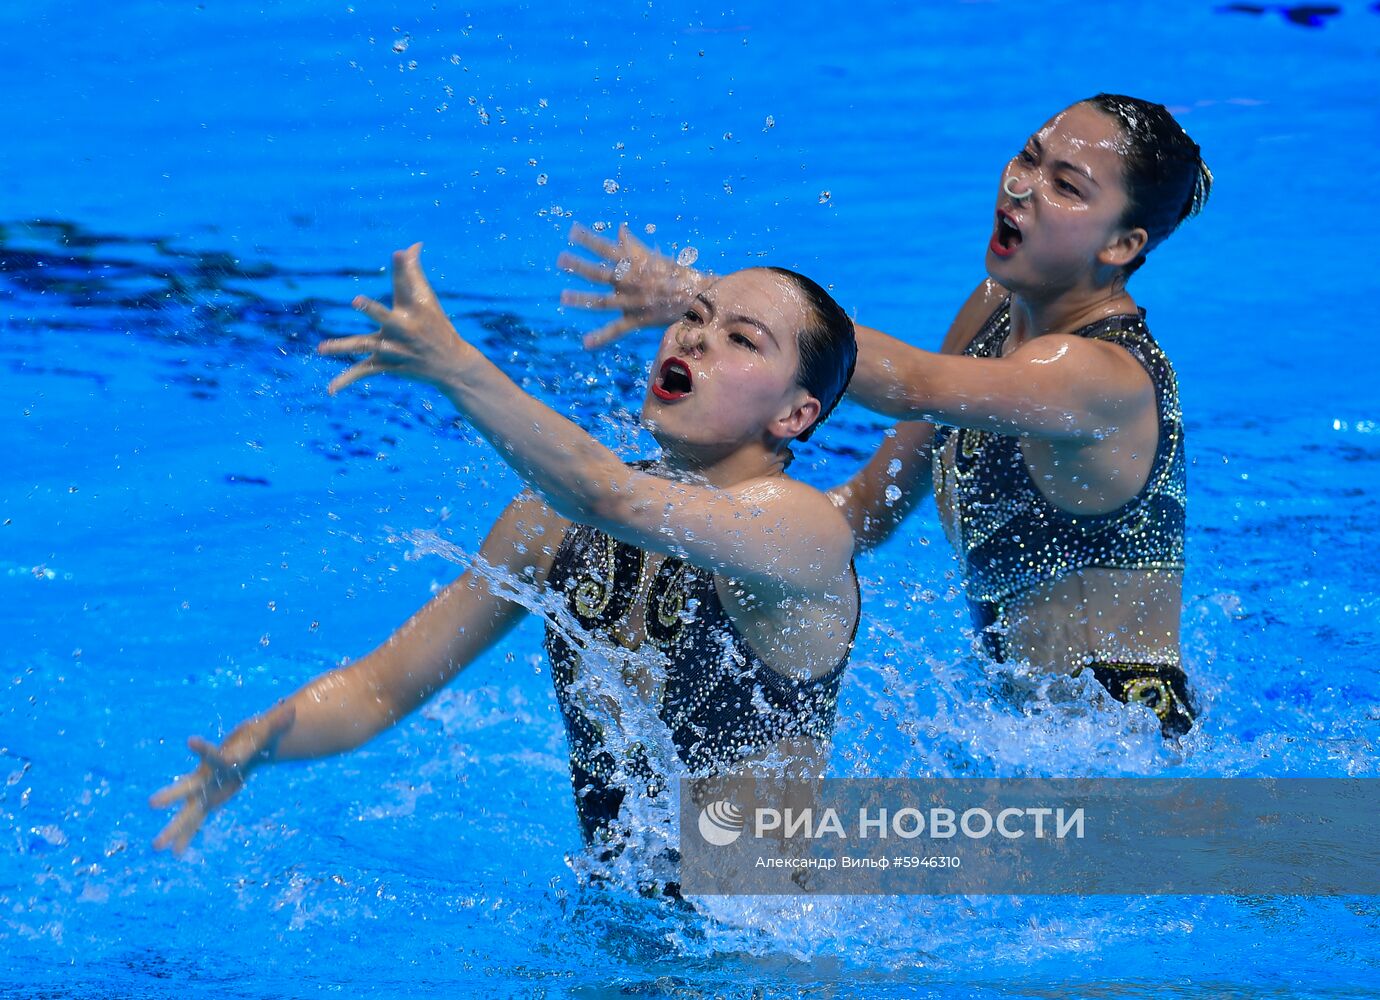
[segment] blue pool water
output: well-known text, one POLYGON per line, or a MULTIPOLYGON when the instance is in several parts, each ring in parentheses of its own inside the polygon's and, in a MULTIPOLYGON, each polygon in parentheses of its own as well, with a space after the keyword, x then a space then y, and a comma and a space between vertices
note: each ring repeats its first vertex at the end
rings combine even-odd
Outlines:
MULTIPOLYGON (((10 114, 0 152, 0 409, 11 459, 0 485, 0 952, 0 996, 435 995, 844 996, 1356 997, 1380 994, 1380 904, 1373 898, 1226 897, 715 899, 687 912, 617 892, 582 889, 565 858, 578 847, 560 722, 531 622, 416 716, 351 757, 265 772, 209 826, 183 861, 152 853, 148 793, 190 765, 186 735, 218 736, 330 664, 367 651, 459 568, 438 552, 471 552, 516 485, 499 460, 422 391, 383 382, 333 401, 323 391, 334 368, 311 354, 320 336, 359 329, 347 300, 384 291, 387 252, 417 239, 458 326, 527 386, 631 454, 647 444, 631 426, 646 337, 593 357, 576 349, 586 319, 554 307, 564 280, 552 267, 570 222, 655 224, 654 240, 721 270, 766 259, 824 279, 862 320, 931 346, 980 273, 997 171, 1019 141, 1058 107, 1102 89, 1166 102, 1204 148, 1218 183, 1209 209, 1166 246, 1132 285, 1181 376, 1192 461, 1184 656, 1205 707, 1199 731, 1175 751, 1139 720, 1081 698, 1013 700, 972 655, 954 564, 928 511, 861 567, 867 617, 844 689, 832 774, 897 775, 1376 775, 1380 664, 1380 398, 1368 306, 1378 286, 1369 256, 1375 137, 1380 134, 1380 14, 1358 2, 1316 20, 1212 5, 945 3, 904 11, 887 4, 797 5, 448 6, 314 1, 253 6, 53 3, 3 9, 10 114)), ((798 461, 804 479, 837 482, 879 441, 881 423, 846 405, 798 461)))

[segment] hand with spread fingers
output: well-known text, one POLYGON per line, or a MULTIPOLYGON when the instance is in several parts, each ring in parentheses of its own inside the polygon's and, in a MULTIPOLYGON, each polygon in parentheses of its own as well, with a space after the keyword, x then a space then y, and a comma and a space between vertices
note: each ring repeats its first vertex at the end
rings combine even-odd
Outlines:
POLYGON ((202 759, 197 768, 152 795, 148 803, 155 808, 166 808, 181 802, 183 806, 153 842, 157 850, 171 849, 175 854, 181 854, 209 815, 231 798, 242 788, 250 772, 258 766, 271 760, 278 741, 295 721, 295 707, 284 701, 268 712, 244 722, 233 731, 219 748, 199 736, 188 739, 188 747, 202 759))
POLYGON ((420 264, 421 243, 404 250, 395 252, 392 258, 393 303, 391 308, 365 296, 357 296, 352 303, 353 307, 378 323, 380 328, 372 334, 334 338, 320 343, 317 352, 327 356, 368 354, 330 382, 327 390, 333 395, 358 380, 382 373, 403 376, 440 386, 464 371, 467 363, 478 356, 478 352, 461 338, 441 308, 436 295, 423 273, 420 264))
POLYGON ((637 329, 667 326, 681 317, 696 295, 713 280, 712 276, 680 264, 647 246, 631 234, 626 224, 621 225, 616 243, 604 239, 576 223, 568 238, 602 259, 604 263, 597 263, 568 252, 561 253, 557 262, 560 268, 594 283, 608 286, 612 293, 592 293, 567 290, 562 293, 561 304, 595 310, 619 311, 622 316, 584 336, 584 347, 593 349, 606 345, 637 329))

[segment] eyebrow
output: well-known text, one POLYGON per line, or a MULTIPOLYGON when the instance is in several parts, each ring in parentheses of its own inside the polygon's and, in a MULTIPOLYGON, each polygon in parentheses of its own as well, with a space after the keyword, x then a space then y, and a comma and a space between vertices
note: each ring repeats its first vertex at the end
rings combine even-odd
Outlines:
MULTIPOLYGON (((1101 187, 1087 168, 1067 160, 1056 160, 1053 165, 1057 169, 1068 169, 1080 175, 1096 186, 1101 187)), ((1043 157, 1043 148, 1038 138, 1032 135, 1029 140, 1039 155, 1043 157)))
MULTIPOLYGON (((728 322, 741 322, 754 327, 759 330, 772 341, 773 345, 780 349, 779 343, 772 332, 765 324, 754 318, 738 314, 732 314, 727 317, 728 322)), ((715 312, 713 304, 708 300, 704 294, 700 293, 696 297, 696 301, 701 302, 709 311, 712 318, 715 312)))

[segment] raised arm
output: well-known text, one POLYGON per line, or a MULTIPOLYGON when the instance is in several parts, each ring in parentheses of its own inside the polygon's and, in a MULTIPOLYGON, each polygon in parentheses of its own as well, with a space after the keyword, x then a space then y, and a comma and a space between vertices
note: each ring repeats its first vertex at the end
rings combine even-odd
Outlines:
POLYGON ((182 808, 156 839, 153 846, 181 853, 209 814, 238 792, 252 771, 267 763, 334 755, 360 746, 416 709, 514 626, 524 614, 524 606, 511 598, 513 583, 542 584, 565 522, 529 495, 511 503, 484 541, 476 564, 426 604, 374 651, 352 664, 322 674, 266 712, 239 724, 218 748, 198 736, 187 743, 202 759, 198 768, 153 795, 149 804, 160 808, 182 803, 182 808))
POLYGON ((838 583, 851 558, 852 540, 843 519, 821 492, 782 477, 753 480, 730 489, 673 482, 632 469, 584 431, 520 389, 474 347, 462 340, 442 311, 420 268, 418 245, 394 255, 394 305, 392 310, 361 296, 354 303, 382 327, 375 335, 341 338, 321 344, 321 353, 332 355, 373 353, 331 382, 332 393, 362 377, 386 371, 437 386, 525 480, 546 497, 556 511, 574 521, 591 524, 632 545, 678 554, 695 565, 725 573, 741 582, 790 593, 821 593, 838 583))
MULTIPOLYGON (((970 358, 958 352, 932 352, 918 349, 879 332, 858 327, 859 361, 849 395, 860 405, 903 420, 920 420, 1063 442, 1098 441, 1153 401, 1153 388, 1144 371, 1127 352, 1108 343, 1066 335, 1053 334, 1032 338, 1008 356, 998 358, 970 358)), ((999 286, 987 281, 974 295, 988 305, 999 286)))

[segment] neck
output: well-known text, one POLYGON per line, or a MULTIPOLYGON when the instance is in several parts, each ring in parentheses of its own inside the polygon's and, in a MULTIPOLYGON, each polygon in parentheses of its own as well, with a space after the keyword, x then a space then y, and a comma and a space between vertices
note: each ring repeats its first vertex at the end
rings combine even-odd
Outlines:
POLYGON ((1119 282, 1099 287, 1075 290, 1066 290, 1050 296, 1013 292, 1011 300, 1011 327, 1013 335, 1018 343, 1049 333, 1069 333, 1109 316, 1136 312, 1135 302, 1119 282))
POLYGON ((790 452, 786 449, 775 450, 764 445, 752 444, 725 451, 686 446, 682 442, 659 441, 662 447, 662 465, 672 473, 692 476, 719 488, 726 488, 753 479, 782 474, 790 452))

